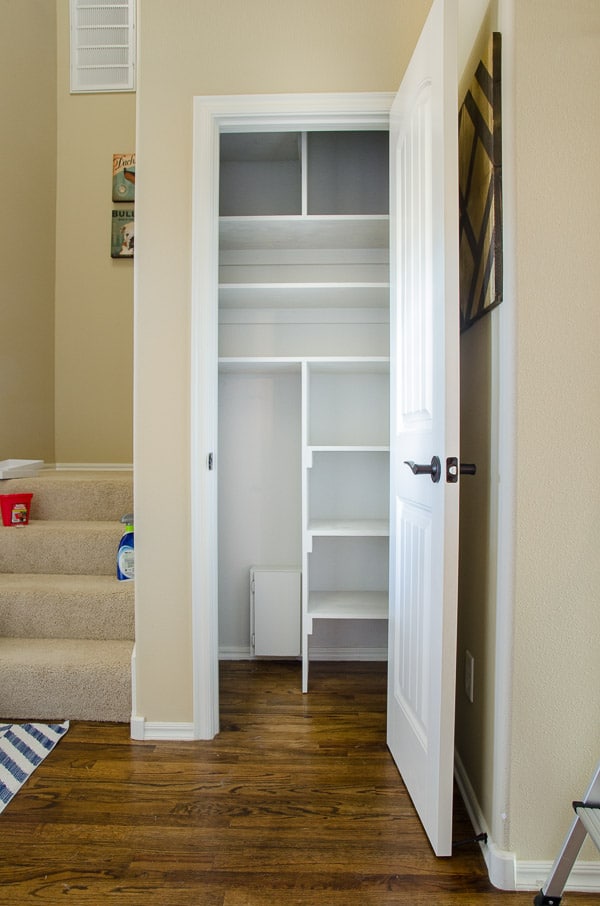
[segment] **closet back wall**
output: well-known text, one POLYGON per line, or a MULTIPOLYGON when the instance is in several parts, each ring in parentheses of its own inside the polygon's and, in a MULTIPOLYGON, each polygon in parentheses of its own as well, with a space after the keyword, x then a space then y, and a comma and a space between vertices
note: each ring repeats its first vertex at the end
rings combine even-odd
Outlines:
POLYGON ((294 371, 282 370, 249 373, 222 369, 219 379, 219 647, 221 657, 247 657, 250 650, 250 605, 249 570, 251 566, 301 566, 301 392, 300 371, 297 367, 294 371))

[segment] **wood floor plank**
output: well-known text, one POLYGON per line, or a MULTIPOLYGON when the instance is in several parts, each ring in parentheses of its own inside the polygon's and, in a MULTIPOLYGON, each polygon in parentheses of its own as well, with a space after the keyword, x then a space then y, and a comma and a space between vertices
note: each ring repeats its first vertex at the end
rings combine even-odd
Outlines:
MULTIPOLYGON (((0 816, 0 905, 72 903, 81 906, 156 904, 160 906, 412 906, 518 906, 532 903, 533 894, 499 892, 490 885, 478 845, 471 843, 457 849, 450 859, 435 859, 385 744, 386 678, 383 664, 313 664, 310 695, 301 695, 298 662, 225 662, 221 667, 221 731, 213 742, 133 742, 125 725, 72 722, 70 730, 0 816)), ((458 797, 455 806, 455 838, 465 840, 474 834, 458 797)), ((564 906, 589 903, 583 895, 568 894, 564 906)))

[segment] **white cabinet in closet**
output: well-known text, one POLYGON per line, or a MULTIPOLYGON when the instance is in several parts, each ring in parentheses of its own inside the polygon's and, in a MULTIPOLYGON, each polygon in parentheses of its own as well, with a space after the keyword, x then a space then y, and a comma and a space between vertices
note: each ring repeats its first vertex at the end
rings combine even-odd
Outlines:
MULTIPOLYGON (((380 620, 387 617, 388 407, 389 289, 388 258, 388 136, 385 131, 343 131, 228 133, 221 135, 219 286, 219 354, 222 367, 279 369, 294 366, 302 371, 302 597, 303 689, 308 689, 309 637, 318 618, 380 620)), ((300 516, 281 512, 281 520, 300 516)))

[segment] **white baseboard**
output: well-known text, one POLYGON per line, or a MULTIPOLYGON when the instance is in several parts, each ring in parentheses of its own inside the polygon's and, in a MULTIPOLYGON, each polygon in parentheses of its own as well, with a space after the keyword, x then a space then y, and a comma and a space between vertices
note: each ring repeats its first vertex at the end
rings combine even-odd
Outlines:
POLYGON ((220 660, 224 661, 231 660, 245 660, 254 659, 249 646, 220 646, 218 656, 220 660))
MULTIPOLYGON (((600 893, 600 861, 576 861, 565 886, 565 891, 589 893, 600 893)), ((536 891, 541 889, 549 878, 553 865, 553 861, 518 861, 516 875, 516 889, 524 891, 536 891)))
POLYGON ((132 739, 143 741, 180 741, 185 742, 197 739, 194 728, 193 722, 158 722, 146 721, 142 716, 132 715, 130 726, 130 734, 132 739))
POLYGON ((133 463, 55 463, 53 464, 46 464, 43 468, 60 471, 133 471, 133 463))
MULTIPOLYGON (((310 661, 387 661, 387 648, 337 648, 311 648, 310 655, 310 661)), ((242 660, 255 659, 249 646, 220 646, 219 651, 219 660, 242 660)), ((288 659, 297 659, 293 657, 288 659)))
POLYGON ((487 842, 480 841, 479 845, 488 871, 490 882, 500 890, 516 890, 516 858, 514 853, 499 848, 492 839, 482 811, 459 754, 455 750, 455 779, 474 829, 476 835, 487 834, 487 842))
POLYGON ((325 647, 310 647, 310 661, 387 661, 388 653, 387 647, 383 648, 360 648, 352 647, 348 648, 334 647, 329 648, 325 647))
MULTIPOLYGON (((553 861, 530 861, 518 860, 515 853, 498 848, 491 838, 486 822, 463 764, 457 752, 455 752, 455 778, 476 834, 487 833, 487 843, 480 842, 480 846, 488 871, 490 882, 496 887, 502 890, 539 891, 547 881, 553 866, 553 861)), ((575 863, 565 887, 566 891, 593 893, 600 893, 600 861, 579 861, 575 863)))

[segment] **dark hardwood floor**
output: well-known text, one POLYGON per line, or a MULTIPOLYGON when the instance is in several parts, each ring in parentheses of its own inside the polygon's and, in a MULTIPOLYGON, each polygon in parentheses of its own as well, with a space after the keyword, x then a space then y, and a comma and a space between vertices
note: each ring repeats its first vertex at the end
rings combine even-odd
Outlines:
MULTIPOLYGON (((70 730, 0 816, 0 904, 153 904, 173 906, 359 906, 398 904, 445 906, 507 906, 533 903, 533 893, 501 893, 490 886, 478 845, 471 843, 457 847, 451 859, 435 859, 385 745, 385 667, 378 664, 311 664, 311 693, 300 693, 300 664, 283 662, 225 662, 221 671, 221 733, 213 742, 134 742, 129 737, 129 726, 72 722, 70 730)), ((470 839, 474 833, 456 796, 454 840, 470 839)), ((585 897, 570 895, 562 903, 590 902, 585 897)))

